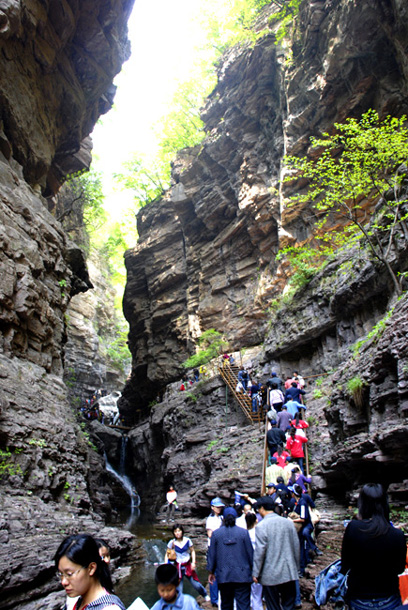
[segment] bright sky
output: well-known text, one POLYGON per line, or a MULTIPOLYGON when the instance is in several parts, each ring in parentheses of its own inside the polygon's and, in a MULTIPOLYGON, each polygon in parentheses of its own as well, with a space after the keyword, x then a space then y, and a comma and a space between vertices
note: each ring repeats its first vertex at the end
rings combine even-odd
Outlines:
POLYGON ((131 42, 132 55, 114 81, 117 89, 113 108, 107 114, 102 116, 92 135, 94 143, 93 155, 94 159, 93 167, 104 174, 104 188, 108 210, 117 215, 119 211, 131 204, 132 195, 115 190, 111 175, 121 170, 121 164, 132 156, 133 152, 154 153, 155 142, 151 127, 165 113, 166 107, 176 90, 178 81, 186 79, 192 67, 195 56, 194 50, 204 39, 204 33, 200 27, 198 18, 202 4, 212 2, 208 0, 136 0, 129 22, 129 38, 131 42))

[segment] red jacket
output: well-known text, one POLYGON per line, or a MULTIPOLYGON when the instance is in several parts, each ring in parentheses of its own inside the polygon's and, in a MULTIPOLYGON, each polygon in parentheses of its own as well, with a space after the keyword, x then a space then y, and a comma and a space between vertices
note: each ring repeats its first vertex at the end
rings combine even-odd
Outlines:
POLYGON ((291 452, 291 456, 295 458, 305 457, 303 449, 303 443, 307 442, 306 438, 295 434, 294 439, 290 436, 286 444, 286 449, 291 452))

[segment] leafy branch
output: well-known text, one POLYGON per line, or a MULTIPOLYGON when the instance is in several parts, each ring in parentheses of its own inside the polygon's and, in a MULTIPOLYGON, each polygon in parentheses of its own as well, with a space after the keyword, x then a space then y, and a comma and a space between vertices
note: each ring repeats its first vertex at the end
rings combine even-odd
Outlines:
POLYGON ((300 179, 307 181, 306 192, 299 192, 289 198, 289 206, 297 206, 300 210, 311 206, 315 219, 311 234, 316 240, 340 247, 346 245, 350 247, 363 237, 374 257, 385 266, 398 294, 402 293, 400 283, 390 263, 390 255, 398 237, 408 244, 408 232, 406 222, 408 218, 407 199, 407 168, 404 164, 408 158, 408 131, 405 125, 406 117, 399 118, 387 117, 381 122, 376 111, 370 109, 359 120, 349 119, 343 124, 334 124, 336 131, 333 135, 326 133, 320 138, 311 138, 310 158, 286 157, 285 162, 291 172, 284 180, 296 186, 300 179), (346 229, 336 227, 342 219, 346 229), (371 218, 369 209, 376 205, 375 211, 371 218))

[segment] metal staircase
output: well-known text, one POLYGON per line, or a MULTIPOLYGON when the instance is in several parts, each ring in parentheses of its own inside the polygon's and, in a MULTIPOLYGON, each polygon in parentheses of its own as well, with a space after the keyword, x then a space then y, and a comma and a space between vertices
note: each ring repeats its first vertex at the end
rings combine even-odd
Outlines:
POLYGON ((252 402, 250 397, 246 394, 236 392, 236 388, 238 381, 238 376, 239 366, 230 365, 228 362, 224 362, 222 367, 219 367, 219 373, 237 401, 247 418, 253 423, 263 421, 264 415, 261 407, 259 406, 257 412, 253 413, 252 410, 252 402))

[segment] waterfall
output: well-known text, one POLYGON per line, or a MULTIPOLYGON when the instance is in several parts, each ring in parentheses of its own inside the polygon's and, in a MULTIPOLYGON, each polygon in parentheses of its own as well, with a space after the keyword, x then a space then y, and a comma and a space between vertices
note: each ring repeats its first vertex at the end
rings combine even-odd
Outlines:
POLYGON ((120 458, 119 471, 120 475, 125 475, 126 457, 127 446, 128 440, 128 436, 124 434, 122 436, 120 452, 120 458))
POLYGON ((105 452, 105 464, 106 470, 110 472, 121 484, 124 489, 128 494, 130 499, 130 504, 133 516, 133 510, 138 508, 140 505, 140 497, 133 485, 129 477, 125 474, 126 466, 126 454, 128 439, 128 435, 122 435, 120 451, 120 455, 119 472, 117 472, 109 462, 105 452))

